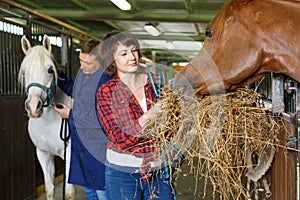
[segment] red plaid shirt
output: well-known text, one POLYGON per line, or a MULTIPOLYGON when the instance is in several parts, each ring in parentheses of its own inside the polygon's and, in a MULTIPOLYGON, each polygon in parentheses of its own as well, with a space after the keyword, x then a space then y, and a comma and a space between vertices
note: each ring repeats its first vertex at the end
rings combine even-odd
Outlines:
MULTIPOLYGON (((139 125, 138 120, 144 113, 139 103, 127 85, 122 82, 118 76, 116 76, 108 82, 101 85, 96 94, 97 100, 97 104, 98 118, 109 139, 108 148, 116 152, 135 155, 135 156, 144 158, 144 161, 150 161, 152 156, 152 152, 154 152, 154 148, 151 142, 147 138, 143 138, 142 127, 139 125)), ((153 102, 155 102, 157 98, 149 78, 144 88, 148 111, 151 107, 153 102)), ((153 75, 154 82, 155 82, 157 88, 157 76, 153 75)))

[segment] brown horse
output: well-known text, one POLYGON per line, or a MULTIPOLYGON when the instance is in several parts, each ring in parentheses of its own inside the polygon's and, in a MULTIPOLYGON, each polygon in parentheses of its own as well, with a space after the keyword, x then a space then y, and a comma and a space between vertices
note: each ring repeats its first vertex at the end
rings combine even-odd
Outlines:
MULTIPOLYGON (((194 94, 203 95, 224 92, 235 89, 240 86, 248 85, 261 78, 268 72, 272 72, 287 75, 300 83, 300 1, 292 0, 229 0, 221 9, 206 30, 204 44, 198 55, 193 58, 181 71, 177 73, 171 83, 171 89, 183 88, 183 93, 189 97, 194 94)), ((265 160, 254 168, 250 167, 246 176, 251 180, 257 182, 264 174, 268 169, 271 164, 274 154, 272 148, 267 148, 258 160, 265 160)), ((247 163, 252 166, 249 160, 252 156, 247 154, 247 163)))
POLYGON ((197 56, 193 58, 187 66, 175 76, 172 86, 176 88, 191 86, 196 94, 206 94, 235 89, 240 86, 249 84, 261 78, 268 72, 273 72, 287 75, 300 83, 300 2, 295 0, 229 0, 222 8, 207 28, 203 47, 197 56))

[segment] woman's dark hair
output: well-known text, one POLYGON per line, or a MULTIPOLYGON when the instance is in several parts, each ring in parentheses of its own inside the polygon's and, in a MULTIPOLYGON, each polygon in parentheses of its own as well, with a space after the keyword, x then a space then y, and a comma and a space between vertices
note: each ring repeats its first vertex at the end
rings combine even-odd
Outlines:
POLYGON ((105 35, 102 42, 101 41, 100 50, 100 56, 99 54, 100 59, 100 63, 103 68, 107 71, 112 73, 116 73, 117 71, 114 60, 114 54, 120 44, 124 45, 128 47, 133 45, 137 49, 139 58, 141 58, 140 47, 138 40, 134 35, 128 32, 126 32, 118 30, 113 30, 113 31, 105 35))

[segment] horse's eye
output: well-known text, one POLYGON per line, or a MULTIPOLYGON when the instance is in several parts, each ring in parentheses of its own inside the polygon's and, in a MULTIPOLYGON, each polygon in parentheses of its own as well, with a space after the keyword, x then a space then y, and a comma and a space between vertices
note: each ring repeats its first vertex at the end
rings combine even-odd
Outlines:
POLYGON ((48 71, 49 74, 53 74, 53 72, 54 72, 52 68, 49 68, 48 71))
POLYGON ((205 36, 211 38, 213 34, 213 31, 209 29, 208 28, 205 32, 205 36))

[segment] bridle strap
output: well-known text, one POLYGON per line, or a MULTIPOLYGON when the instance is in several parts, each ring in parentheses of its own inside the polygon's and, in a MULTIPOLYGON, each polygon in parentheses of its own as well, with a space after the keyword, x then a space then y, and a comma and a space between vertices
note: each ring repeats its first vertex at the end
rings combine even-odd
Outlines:
POLYGON ((51 87, 47 87, 39 83, 33 83, 35 82, 28 84, 26 88, 26 93, 28 93, 30 87, 38 87, 44 91, 45 93, 46 91, 48 102, 49 103, 43 106, 46 107, 52 104, 54 100, 54 98, 52 96, 52 92, 55 88, 56 87, 56 83, 54 82, 49 86, 51 87))

